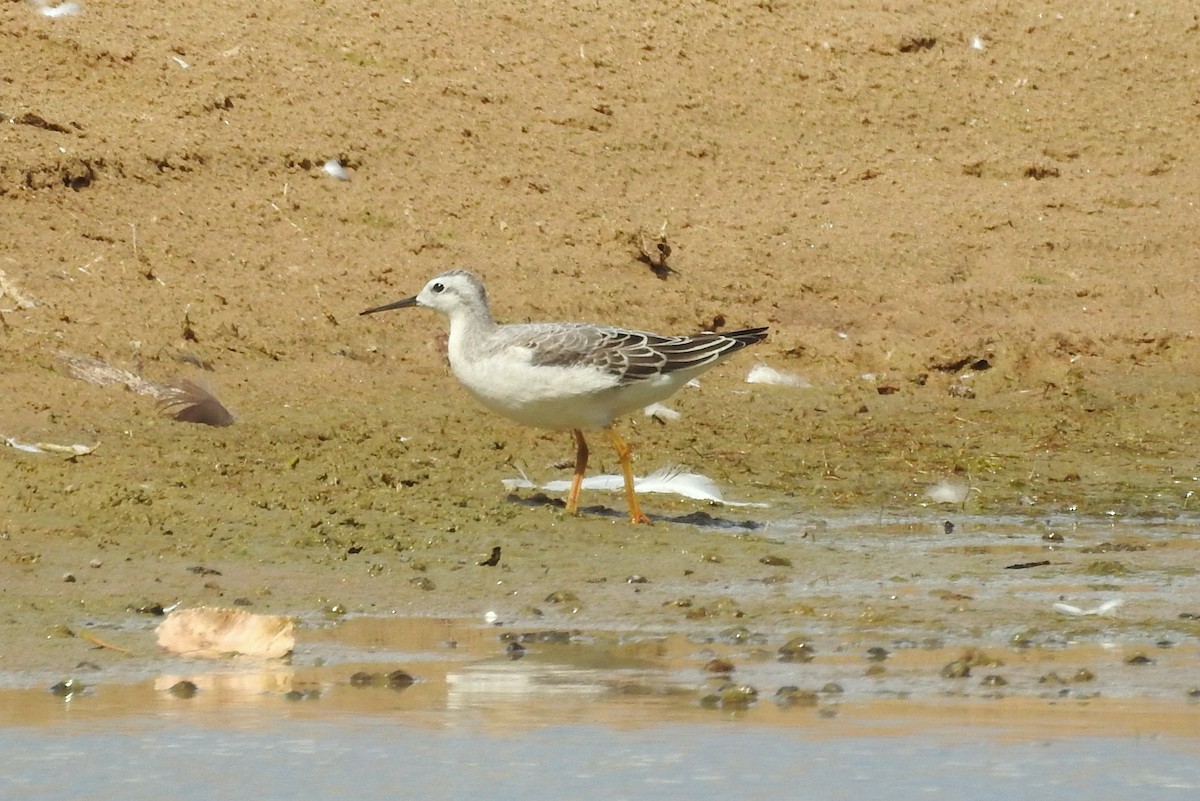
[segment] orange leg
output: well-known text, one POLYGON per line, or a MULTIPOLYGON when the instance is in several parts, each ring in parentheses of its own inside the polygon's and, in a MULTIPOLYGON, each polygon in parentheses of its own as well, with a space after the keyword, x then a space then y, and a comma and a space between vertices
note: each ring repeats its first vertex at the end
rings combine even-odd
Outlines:
POLYGON ((577 447, 575 470, 572 480, 571 486, 566 503, 567 512, 571 514, 577 514, 580 490, 588 459, 588 449, 582 431, 578 429, 572 429, 572 433, 575 439, 577 447))
POLYGON ((633 448, 613 429, 609 427, 606 431, 618 455, 621 465, 624 479, 625 489, 631 522, 635 524, 648 524, 652 522, 649 517, 641 512, 634 489, 632 465, 631 458, 633 448))

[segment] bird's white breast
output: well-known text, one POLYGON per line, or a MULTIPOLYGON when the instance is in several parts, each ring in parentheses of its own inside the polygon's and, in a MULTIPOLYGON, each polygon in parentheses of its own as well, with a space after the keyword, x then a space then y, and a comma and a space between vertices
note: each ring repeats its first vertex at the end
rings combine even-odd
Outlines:
POLYGON ((539 365, 531 363, 531 350, 518 346, 472 355, 465 353, 452 341, 450 351, 451 367, 458 380, 486 407, 524 425, 559 430, 575 428, 593 430, 607 427, 618 417, 668 397, 686 382, 687 376, 659 376, 620 387, 614 374, 589 365, 539 365))

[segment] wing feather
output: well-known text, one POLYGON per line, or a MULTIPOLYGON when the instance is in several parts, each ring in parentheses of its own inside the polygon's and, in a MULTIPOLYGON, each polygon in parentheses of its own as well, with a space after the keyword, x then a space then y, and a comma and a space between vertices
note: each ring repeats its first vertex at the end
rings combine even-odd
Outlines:
POLYGON ((517 341, 509 343, 529 349, 531 362, 536 365, 593 367, 614 376, 621 386, 680 370, 698 370, 715 363, 728 355, 765 338, 767 329, 763 327, 721 334, 708 332, 687 336, 665 336, 633 330, 580 324, 545 326, 538 325, 524 326, 517 341))

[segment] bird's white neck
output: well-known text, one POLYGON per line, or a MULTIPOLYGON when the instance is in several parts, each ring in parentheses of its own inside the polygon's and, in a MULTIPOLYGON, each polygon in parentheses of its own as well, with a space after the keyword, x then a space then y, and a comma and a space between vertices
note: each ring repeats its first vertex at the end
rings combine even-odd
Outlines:
POLYGON ((483 352, 482 344, 498 327, 489 310, 485 307, 481 309, 458 309, 449 316, 450 326, 448 344, 448 353, 452 366, 471 358, 469 354, 478 354, 483 352))

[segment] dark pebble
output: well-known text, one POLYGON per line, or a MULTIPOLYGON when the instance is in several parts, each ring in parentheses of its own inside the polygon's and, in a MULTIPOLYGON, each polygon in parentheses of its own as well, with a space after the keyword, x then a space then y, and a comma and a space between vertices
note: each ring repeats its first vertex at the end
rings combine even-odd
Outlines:
POLYGON ((779 688, 775 694, 774 699, 777 705, 784 708, 797 706, 806 707, 817 706, 819 698, 817 692, 810 690, 802 690, 797 687, 789 685, 779 688))
POLYGON ((387 674, 386 679, 386 686, 391 689, 404 689, 415 683, 415 678, 405 671, 397 669, 387 674))
POLYGON ((77 680, 72 678, 61 681, 51 686, 50 691, 53 695, 64 698, 69 697, 78 692, 81 692, 86 686, 77 680))
POLYGON ((807 663, 812 661, 816 655, 816 649, 803 638, 798 637, 790 640, 778 649, 779 661, 784 662, 794 662, 807 663))
POLYGON ((941 669, 940 674, 943 678, 965 678, 970 676, 970 660, 966 659, 958 659, 947 664, 941 669))
POLYGON ((376 675, 365 671, 360 671, 351 675, 349 679, 350 685, 354 687, 368 687, 375 683, 377 679, 376 675))

